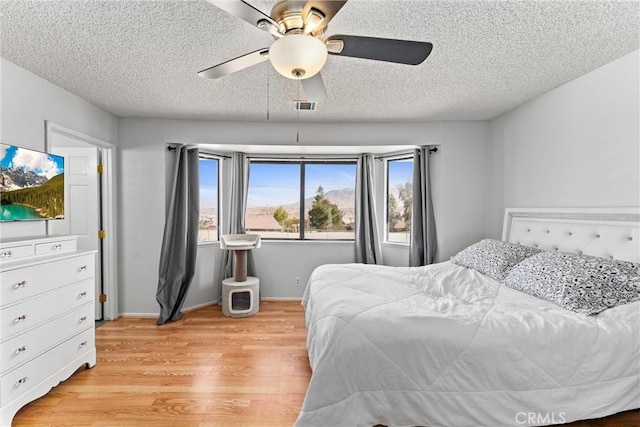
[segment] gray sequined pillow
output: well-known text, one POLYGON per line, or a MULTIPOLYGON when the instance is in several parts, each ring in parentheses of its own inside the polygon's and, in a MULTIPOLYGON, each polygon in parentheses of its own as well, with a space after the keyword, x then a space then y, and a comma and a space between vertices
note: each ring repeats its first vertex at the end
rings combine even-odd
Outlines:
POLYGON ((589 315, 598 313, 608 308, 640 300, 640 264, 591 256, 560 252, 544 252, 524 260, 510 271, 503 283, 507 286, 554 303, 572 311, 589 315))
POLYGON ((500 281, 504 279, 510 269, 523 260, 542 251, 541 250, 531 247, 490 239, 485 239, 466 248, 451 258, 452 262, 458 265, 473 269, 488 276, 500 281))

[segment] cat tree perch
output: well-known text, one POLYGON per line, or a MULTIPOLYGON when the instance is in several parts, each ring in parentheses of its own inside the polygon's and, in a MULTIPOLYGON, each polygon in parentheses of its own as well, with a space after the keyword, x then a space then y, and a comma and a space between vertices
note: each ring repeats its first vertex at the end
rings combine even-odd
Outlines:
POLYGON ((234 280, 237 282, 243 282, 247 280, 247 252, 252 249, 260 248, 261 244, 261 239, 259 234, 229 234, 221 236, 220 241, 220 248, 233 251, 234 257, 234 280))

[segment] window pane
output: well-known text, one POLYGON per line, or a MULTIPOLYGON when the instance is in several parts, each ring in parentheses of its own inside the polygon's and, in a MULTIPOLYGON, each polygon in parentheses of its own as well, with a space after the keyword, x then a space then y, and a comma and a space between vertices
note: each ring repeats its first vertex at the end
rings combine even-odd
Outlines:
POLYGON ((218 241, 218 159, 200 158, 199 165, 200 193, 199 192, 200 202, 199 228, 198 237, 199 242, 218 241))
POLYGON ((411 220, 412 198, 412 186, 413 158, 386 161, 387 163, 387 241, 395 243, 409 243, 411 220))
POLYGON ((252 162, 250 168, 247 207, 245 219, 245 228, 247 232, 254 232, 260 234, 262 238, 284 238, 299 239, 300 209, 300 163, 274 163, 252 162))
POLYGON ((306 163, 305 168, 305 239, 355 239, 355 183, 356 163, 322 164, 306 163))

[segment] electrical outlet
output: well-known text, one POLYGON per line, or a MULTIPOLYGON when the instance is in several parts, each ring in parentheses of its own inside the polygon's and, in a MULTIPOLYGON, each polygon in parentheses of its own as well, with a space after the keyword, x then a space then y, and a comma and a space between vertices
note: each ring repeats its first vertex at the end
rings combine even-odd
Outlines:
POLYGON ((296 277, 295 282, 295 286, 299 286, 301 285, 300 278, 298 277, 296 277))

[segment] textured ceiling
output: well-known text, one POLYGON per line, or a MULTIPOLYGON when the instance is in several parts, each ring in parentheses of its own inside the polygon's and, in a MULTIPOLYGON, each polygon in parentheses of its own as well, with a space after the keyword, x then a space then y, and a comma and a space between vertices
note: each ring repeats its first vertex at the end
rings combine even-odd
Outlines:
MULTIPOLYGON (((435 47, 426 62, 416 67, 353 58, 330 56, 322 72, 329 98, 313 112, 300 112, 299 121, 413 121, 489 119, 632 51, 639 47, 640 5, 638 1, 384 1, 350 0, 330 23, 327 34, 346 34, 430 41, 435 47)), ((299 90, 297 82, 279 76, 266 62, 216 81, 204 81, 195 73, 216 64, 272 44, 273 37, 204 1, 1 1, 0 45, 2 57, 119 116, 266 121, 287 121, 297 120, 293 104, 299 90)), ((268 14, 275 1, 248 1, 268 14)))

